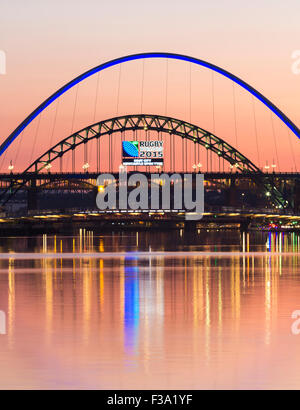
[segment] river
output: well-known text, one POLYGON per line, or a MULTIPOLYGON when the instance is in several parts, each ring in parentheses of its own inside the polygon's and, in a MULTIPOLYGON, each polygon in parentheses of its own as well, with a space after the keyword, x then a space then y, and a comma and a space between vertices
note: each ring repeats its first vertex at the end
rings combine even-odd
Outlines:
POLYGON ((83 230, 71 236, 52 236, 0 238, 0 308, 1 312, 0 347, 0 389, 255 389, 300 388, 300 339, 295 322, 300 305, 300 234, 259 232, 242 235, 236 231, 160 232, 115 232, 102 234, 83 230))

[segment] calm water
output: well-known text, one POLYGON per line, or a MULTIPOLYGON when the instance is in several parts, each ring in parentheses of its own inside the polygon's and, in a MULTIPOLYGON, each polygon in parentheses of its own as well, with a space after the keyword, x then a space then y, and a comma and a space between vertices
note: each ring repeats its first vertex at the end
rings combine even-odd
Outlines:
POLYGON ((179 231, 166 233, 133 233, 97 235, 87 232, 71 237, 0 238, 0 308, 6 315, 6 334, 0 334, 0 388, 71 388, 129 389, 300 388, 300 337, 291 333, 292 312, 300 308, 300 243, 297 234, 272 234, 258 233, 242 237, 236 232, 202 232, 190 235, 179 231))

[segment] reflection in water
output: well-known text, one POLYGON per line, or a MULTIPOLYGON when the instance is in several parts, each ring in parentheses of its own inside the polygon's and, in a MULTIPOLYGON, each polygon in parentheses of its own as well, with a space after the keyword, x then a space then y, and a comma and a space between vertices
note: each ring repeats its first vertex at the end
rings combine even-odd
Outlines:
POLYGON ((10 258, 8 262, 8 334, 9 346, 12 347, 13 345, 14 326, 15 310, 15 285, 14 264, 14 259, 10 258))
POLYGON ((51 254, 56 253, 75 253, 106 252, 155 251, 204 251, 217 252, 221 251, 232 252, 263 252, 267 251, 270 252, 285 253, 289 252, 298 253, 300 250, 300 233, 268 232, 263 231, 240 234, 238 231, 205 231, 198 229, 197 232, 186 232, 183 230, 176 230, 171 232, 125 232, 102 235, 97 235, 90 231, 80 228, 78 236, 71 237, 65 236, 49 235, 45 234, 39 237, 6 238, 0 237, 0 254, 31 252, 51 254))
MULTIPOLYGON (((298 338, 290 334, 291 313, 299 307, 300 274, 299 255, 299 236, 270 233, 261 245, 266 249, 264 255, 247 254, 252 246, 249 235, 241 238, 241 245, 246 251, 239 255, 217 256, 197 255, 180 257, 156 256, 141 257, 128 253, 112 260, 101 258, 101 252, 107 252, 105 238, 98 239, 90 234, 87 242, 81 237, 65 241, 55 237, 52 250, 72 246, 79 239, 78 246, 87 250, 96 245, 100 250, 99 258, 87 258, 24 260, 14 259, 13 255, 8 259, 0 260, 0 310, 7 312, 7 335, 0 337, 0 388, 145 388, 283 388, 300 387, 298 382, 300 345, 298 338)), ((50 240, 43 239, 42 251, 48 252, 50 240)), ((141 244, 145 239, 141 233, 133 239, 141 244)))
POLYGON ((125 352, 129 354, 134 352, 137 346, 138 341, 139 325, 139 313, 140 309, 139 296, 139 275, 138 267, 135 266, 131 267, 125 266, 125 296, 124 319, 124 344, 125 352))

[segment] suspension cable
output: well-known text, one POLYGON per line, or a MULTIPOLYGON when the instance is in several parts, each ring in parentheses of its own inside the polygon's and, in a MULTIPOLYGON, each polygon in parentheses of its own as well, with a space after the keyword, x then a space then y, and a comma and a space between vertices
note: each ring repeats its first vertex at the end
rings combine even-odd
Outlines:
POLYGON ((208 156, 208 148, 206 148, 206 171, 209 172, 208 156))
POLYGON ((253 96, 252 97, 252 107, 254 122, 255 137, 256 141, 256 147, 257 151, 258 163, 259 169, 261 166, 259 150, 258 137, 258 132, 256 116, 255 103, 253 96))
POLYGON ((118 116, 119 110, 119 106, 120 92, 121 76, 122 65, 119 65, 118 82, 117 94, 116 109, 116 116, 118 116))
MULTIPOLYGON (((167 116, 168 108, 168 92, 169 74, 169 61, 170 60, 166 59, 166 71, 165 76, 166 74, 165 85, 165 116, 167 116)), ((161 140, 163 140, 163 137, 161 133, 161 140)), ((168 140, 166 139, 165 139, 166 141, 168 140)))
POLYGON ((277 141, 275 131, 274 124, 273 120, 272 113, 270 113, 271 123, 272 127, 272 131, 274 143, 275 148, 276 158, 278 166, 279 171, 280 170, 279 155, 278 157, 277 141))
MULTIPOLYGON (((95 123, 97 114, 98 100, 99 92, 100 74, 100 72, 98 72, 97 77, 96 88, 95 99, 93 117, 93 123, 95 123)), ((99 152, 99 146, 98 139, 97 137, 96 148, 96 156, 97 168, 97 172, 99 172, 99 159, 100 161, 99 152)), ((92 152, 91 152, 93 144, 91 142, 88 153, 88 157, 91 158, 92 152)))
POLYGON ((182 136, 182 171, 184 174, 184 140, 182 136))
POLYGON ((142 71, 141 88, 141 100, 140 111, 142 115, 143 113, 143 105, 144 89, 144 75, 145 65, 145 61, 143 58, 142 63, 142 71))
MULTIPOLYGON (((213 124, 212 125, 214 135, 215 133, 215 95, 214 97, 215 91, 214 74, 213 70, 211 74, 211 78, 212 96, 212 120, 213 124)), ((212 156, 210 151, 210 161, 211 173, 212 171, 212 156)))
POLYGON ((169 70, 168 63, 168 59, 166 59, 166 73, 165 90, 165 116, 167 116, 168 100, 168 80, 169 70))
POLYGON ((20 140, 19 143, 17 147, 16 155, 15 156, 14 162, 15 166, 17 164, 17 160, 19 156, 20 149, 23 139, 24 133, 25 133, 23 130, 20 136, 20 140))
POLYGON ((236 105, 235 88, 234 83, 232 83, 233 99, 233 103, 234 117, 234 121, 235 137, 235 141, 236 147, 234 148, 238 149, 238 138, 237 127, 236 110, 236 105))
POLYGON ((97 171, 99 174, 100 170, 100 138, 98 135, 96 142, 96 146, 97 154, 96 152, 97 160, 97 171))
MULTIPOLYGON (((114 160, 115 144, 116 144, 115 137, 113 140, 112 138, 112 134, 109 134, 110 154, 110 172, 114 171, 113 170, 114 160)), ((118 82, 117 92, 116 111, 116 117, 118 116, 119 112, 120 92, 121 85, 121 81, 122 65, 119 65, 118 82)))
POLYGON ((214 91, 215 87, 214 82, 214 74, 212 71, 211 78, 212 96, 212 128, 214 135, 215 133, 215 104, 214 91))
POLYGON ((74 128, 74 124, 76 112, 77 105, 78 93, 79 86, 78 84, 76 88, 75 101, 73 111, 71 127, 71 135, 73 132, 74 128))
MULTIPOLYGON (((192 70, 191 64, 189 64, 189 123, 192 123, 192 113, 191 115, 192 107, 192 73, 191 68, 192 70)), ((190 152, 190 160, 192 163, 192 157, 193 147, 195 152, 195 144, 192 144, 191 142, 188 144, 190 148, 189 150, 190 152)))
POLYGON ((93 118, 93 122, 94 124, 96 120, 97 110, 98 100, 99 90, 100 74, 99 72, 97 75, 96 91, 95 98, 94 109, 93 118))
POLYGON ((35 133, 34 138, 34 142, 32 146, 31 154, 30 159, 30 163, 32 163, 32 160, 35 147, 40 126, 42 114, 40 115, 39 115, 38 119, 35 133))
MULTIPOLYGON (((73 134, 74 129, 74 125, 76 113, 77 105, 78 96, 79 84, 78 84, 76 88, 75 99, 74 104, 72 117, 71 130, 71 134, 73 134)), ((60 160, 60 172, 62 172, 63 168, 63 159, 61 155, 60 160)), ((69 155, 67 155, 66 162, 66 169, 68 169, 69 157, 69 155)), ((73 161, 73 158, 72 159, 73 161)))
POLYGON ((52 142, 55 130, 55 128, 57 120, 58 110, 60 99, 58 99, 56 105, 56 107, 55 112, 53 125, 50 136, 50 147, 52 146, 52 142))
POLYGON ((291 153, 293 160, 293 161, 295 168, 296 173, 297 171, 297 166, 295 157, 295 153, 293 149, 291 137, 288 127, 287 130, 288 136, 290 148, 291 149, 291 153))

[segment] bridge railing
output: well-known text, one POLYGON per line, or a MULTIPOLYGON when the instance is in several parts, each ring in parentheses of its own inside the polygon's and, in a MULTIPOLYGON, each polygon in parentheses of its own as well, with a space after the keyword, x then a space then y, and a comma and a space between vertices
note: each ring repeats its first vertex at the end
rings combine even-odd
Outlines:
MULTIPOLYGON (((38 215, 66 215, 83 214, 104 213, 102 214, 120 213, 120 212, 129 214, 138 212, 141 213, 161 213, 162 211, 168 213, 184 213, 186 210, 175 210, 171 209, 163 210, 152 209, 142 210, 119 210, 119 209, 103 211, 95 209, 77 208, 70 208, 66 209, 58 209, 28 210, 27 215, 31 216, 38 215)), ((231 214, 231 213, 243 215, 251 214, 272 215, 294 215, 292 211, 288 210, 283 210, 264 208, 256 208, 246 209, 230 207, 220 206, 213 207, 206 207, 204 213, 204 214, 231 214)))

